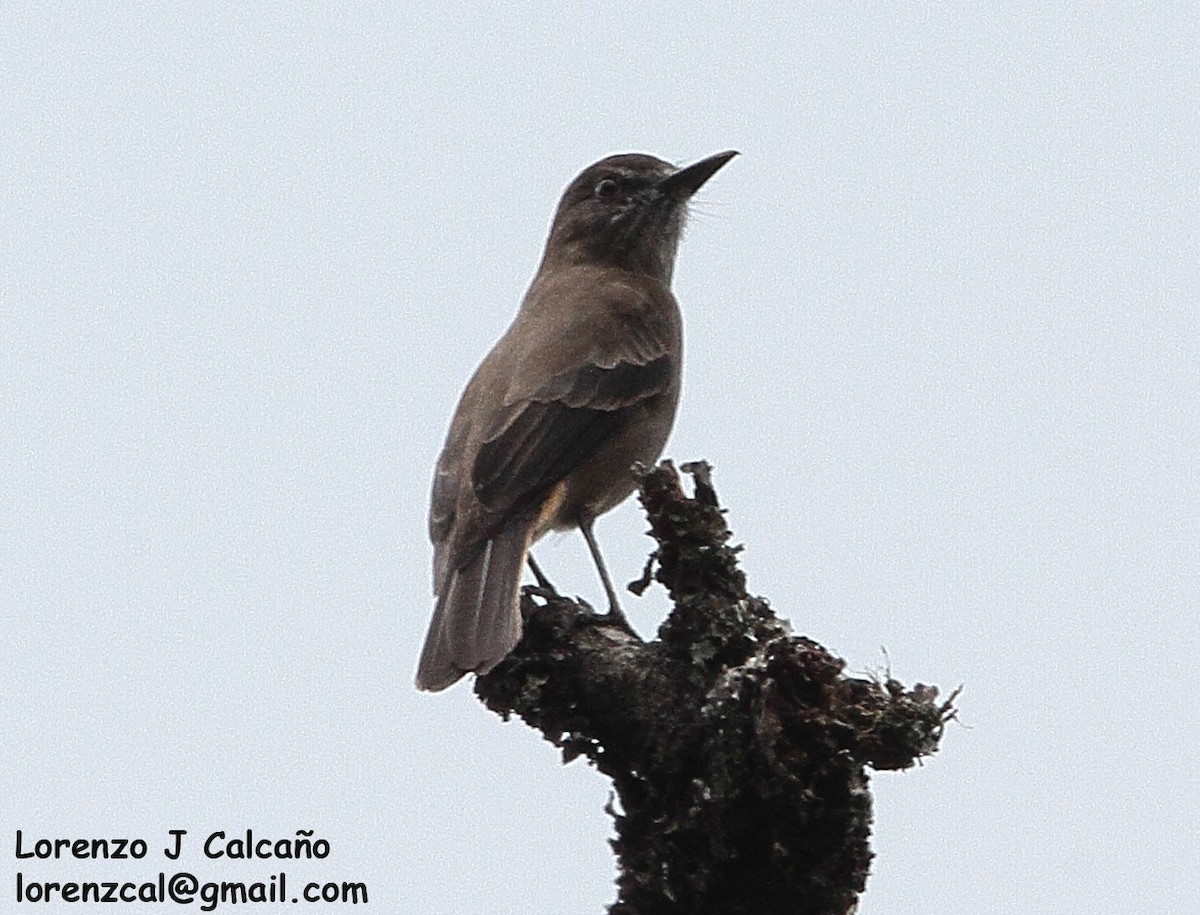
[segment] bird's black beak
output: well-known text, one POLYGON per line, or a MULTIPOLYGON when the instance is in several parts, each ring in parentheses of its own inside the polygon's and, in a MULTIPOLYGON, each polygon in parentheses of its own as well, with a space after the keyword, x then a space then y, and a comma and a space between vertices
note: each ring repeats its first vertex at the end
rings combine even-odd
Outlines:
POLYGON ((658 189, 663 193, 684 200, 692 196, 701 186, 739 152, 730 150, 716 154, 673 172, 658 182, 658 189))

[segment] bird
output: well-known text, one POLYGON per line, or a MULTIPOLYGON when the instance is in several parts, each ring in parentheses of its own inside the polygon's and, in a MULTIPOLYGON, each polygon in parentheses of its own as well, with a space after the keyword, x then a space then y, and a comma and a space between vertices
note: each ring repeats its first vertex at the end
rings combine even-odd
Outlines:
POLYGON ((521 638, 520 581, 526 561, 541 585, 549 585, 528 550, 547 531, 580 529, 599 572, 613 621, 627 625, 593 533, 594 520, 626 499, 636 488, 633 466, 656 462, 672 428, 679 398, 682 363, 682 319, 670 284, 691 196, 738 153, 730 149, 681 168, 645 153, 611 155, 585 168, 567 185, 555 212, 540 265, 510 326, 483 360, 462 393, 434 471, 428 523, 433 548, 434 611, 418 664, 416 686, 423 691, 442 691, 468 673, 485 674, 509 654, 521 638))

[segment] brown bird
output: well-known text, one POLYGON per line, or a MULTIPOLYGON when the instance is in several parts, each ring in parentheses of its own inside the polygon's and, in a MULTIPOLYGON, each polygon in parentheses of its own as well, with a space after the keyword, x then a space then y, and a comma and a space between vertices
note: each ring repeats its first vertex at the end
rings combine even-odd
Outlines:
POLYGON ((595 561, 608 598, 610 615, 625 620, 592 531, 595 518, 619 504, 635 489, 632 465, 656 461, 673 425, 680 385, 682 345, 680 309, 669 287, 690 196, 737 153, 728 150, 681 169, 649 155, 629 154, 607 157, 584 170, 566 189, 555 214, 541 264, 512 324, 477 369, 461 397, 435 470, 429 519, 436 605, 415 678, 419 689, 444 690, 468 672, 486 673, 509 653, 522 636, 519 581, 531 544, 549 531, 580 527, 595 561))

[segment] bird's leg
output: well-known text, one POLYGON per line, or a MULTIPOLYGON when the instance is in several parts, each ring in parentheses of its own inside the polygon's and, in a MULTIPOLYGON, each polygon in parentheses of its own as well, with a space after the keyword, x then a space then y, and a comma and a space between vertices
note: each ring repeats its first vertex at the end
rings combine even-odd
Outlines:
POLYGON ((594 517, 589 514, 584 514, 579 520, 579 525, 596 565, 609 601, 609 617, 624 628, 631 631, 628 621, 619 604, 616 594, 593 533, 594 517))
POLYGON ((531 554, 527 554, 527 563, 529 568, 536 580, 538 588, 542 591, 552 596, 558 596, 557 590, 545 575, 531 554))

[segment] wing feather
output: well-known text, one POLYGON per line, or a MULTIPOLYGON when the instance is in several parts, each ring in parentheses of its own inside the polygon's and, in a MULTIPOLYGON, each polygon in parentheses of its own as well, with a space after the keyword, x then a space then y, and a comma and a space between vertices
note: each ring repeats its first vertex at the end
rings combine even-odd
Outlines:
POLYGON ((578 372, 556 375, 530 399, 515 405, 504 428, 480 446, 471 474, 477 498, 492 510, 503 510, 547 488, 566 476, 629 420, 628 407, 665 392, 672 381, 670 361, 665 355, 643 364, 620 361, 608 369, 594 363, 583 366, 578 372))
POLYGON ((435 472, 429 519, 430 535, 435 547, 434 584, 436 592, 452 569, 462 567, 505 521, 537 506, 551 488, 577 468, 639 414, 638 404, 670 392, 674 384, 679 342, 678 312, 669 291, 627 279, 604 279, 587 290, 588 303, 565 309, 558 300, 559 294, 580 295, 581 275, 577 272, 554 276, 545 286, 536 282, 513 325, 491 352, 464 391, 435 472), (531 332, 528 322, 542 322, 540 333, 531 332))

